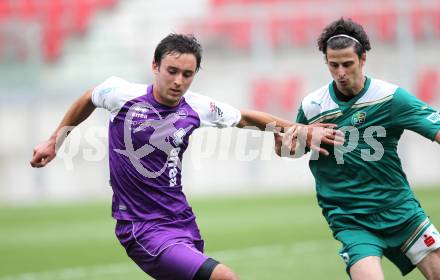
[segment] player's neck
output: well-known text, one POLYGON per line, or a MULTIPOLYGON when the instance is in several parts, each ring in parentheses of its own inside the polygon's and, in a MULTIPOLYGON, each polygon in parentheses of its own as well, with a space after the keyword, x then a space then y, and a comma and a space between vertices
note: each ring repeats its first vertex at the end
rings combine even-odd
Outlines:
POLYGON ((365 76, 362 76, 362 80, 361 78, 353 87, 349 88, 340 89, 338 88, 336 83, 334 83, 334 87, 336 92, 340 94, 342 98, 338 98, 341 99, 347 99, 349 100, 361 93, 365 86, 365 84, 367 80, 365 76))
POLYGON ((175 107, 180 104, 180 99, 177 101, 173 101, 164 99, 160 93, 160 89, 154 84, 153 85, 152 95, 154 99, 158 104, 168 107, 175 107))

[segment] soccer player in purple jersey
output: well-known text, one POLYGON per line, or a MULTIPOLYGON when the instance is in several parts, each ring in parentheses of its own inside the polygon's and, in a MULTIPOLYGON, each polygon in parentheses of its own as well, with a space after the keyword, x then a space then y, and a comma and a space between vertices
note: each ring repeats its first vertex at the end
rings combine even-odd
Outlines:
MULTIPOLYGON (((63 128, 76 126, 86 119, 96 107, 105 108, 110 112, 109 133, 109 152, 110 182, 113 190, 112 215, 116 220, 116 235, 129 256, 142 270, 155 279, 167 279, 190 280, 194 279, 213 280, 234 280, 239 278, 231 269, 203 254, 204 243, 195 220, 195 216, 182 190, 181 179, 181 162, 192 132, 199 127, 241 127, 253 126, 265 131, 267 124, 274 124, 278 129, 296 125, 265 113, 247 110, 238 110, 228 105, 188 90, 196 73, 199 69, 201 60, 201 46, 194 37, 177 34, 171 34, 160 42, 156 48, 152 65, 154 80, 153 85, 134 84, 117 77, 111 77, 93 89, 89 90, 72 105, 51 137, 33 150, 32 167, 43 167, 56 156, 56 146, 62 143, 65 137, 63 128)), ((322 143, 333 144, 339 140, 331 124, 321 126, 306 126, 322 143)), ((324 154, 329 152, 307 141, 309 146, 324 154)))

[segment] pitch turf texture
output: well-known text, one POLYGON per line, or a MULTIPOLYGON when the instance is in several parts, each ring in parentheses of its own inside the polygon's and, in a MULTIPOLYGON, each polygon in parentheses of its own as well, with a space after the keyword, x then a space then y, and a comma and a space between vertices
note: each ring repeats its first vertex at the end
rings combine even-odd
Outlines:
MULTIPOLYGON (((348 279, 344 271, 344 265, 337 253, 339 245, 332 237, 316 203, 314 195, 292 194, 251 197, 211 199, 195 199, 191 201, 198 218, 198 222, 205 240, 207 254, 232 267, 244 279, 260 280, 267 279, 348 279)), ((109 202, 66 205, 51 205, 32 207, 0 207, 0 280, 99 280, 104 279, 123 280, 149 279, 130 261, 114 236, 114 222, 109 216, 109 202)), ((416 190, 416 194, 425 209, 432 217, 434 223, 440 226, 440 187, 416 190)), ((402 279, 398 271, 388 261, 383 260, 386 279, 402 279)), ((417 270, 404 279, 423 279, 417 270)))

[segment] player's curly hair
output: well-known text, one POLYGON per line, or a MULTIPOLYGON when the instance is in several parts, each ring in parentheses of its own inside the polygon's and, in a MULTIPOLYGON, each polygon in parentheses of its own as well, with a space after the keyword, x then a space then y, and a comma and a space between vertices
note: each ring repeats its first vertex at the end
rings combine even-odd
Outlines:
POLYGON ((362 54, 371 49, 370 42, 368 36, 361 25, 349 19, 340 18, 326 26, 318 39, 318 46, 320 51, 327 55, 327 48, 334 49, 342 49, 353 46, 359 58, 363 55, 362 54), (358 42, 350 38, 344 37, 338 37, 332 38, 332 37, 340 34, 347 35, 356 39, 358 42), (333 38, 330 40, 328 39, 333 38))
POLYGON ((202 48, 200 44, 196 38, 192 35, 187 35, 181 34, 171 33, 163 39, 161 41, 157 46, 154 53, 154 61, 159 67, 164 56, 170 54, 174 53, 185 54, 193 54, 196 58, 196 72, 200 69, 202 54, 202 48))

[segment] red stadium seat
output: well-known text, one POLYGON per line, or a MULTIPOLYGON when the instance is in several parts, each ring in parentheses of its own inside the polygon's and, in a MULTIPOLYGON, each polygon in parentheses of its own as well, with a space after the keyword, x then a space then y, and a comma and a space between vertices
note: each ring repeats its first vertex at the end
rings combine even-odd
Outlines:
MULTIPOLYGON (((6 21, 12 18, 15 21, 30 22, 41 25, 41 48, 46 61, 53 62, 60 56, 65 38, 73 32, 78 33, 85 33, 96 10, 100 9, 113 7, 117 2, 117 0, 0 0, 0 21, 6 21)), ((20 38, 12 41, 4 38, 0 41, 0 56, 5 44, 14 44, 16 58, 21 59, 26 59, 27 55, 27 51, 20 38)))
POLYGON ((396 31, 397 25, 397 15, 395 11, 393 9, 389 8, 384 8, 382 12, 378 15, 378 18, 376 22, 378 31, 378 35, 381 40, 387 42, 393 41, 396 37, 397 29, 396 31))
POLYGON ((21 0, 17 5, 17 10, 18 14, 21 19, 26 21, 33 20, 37 17, 39 13, 37 4, 35 2, 39 0, 21 0))
POLYGON ((432 102, 436 96, 438 91, 440 88, 440 72, 436 69, 425 69, 420 72, 417 82, 416 89, 417 96, 422 100, 428 103, 432 102))
POLYGON ((74 2, 72 2, 73 6, 71 11, 72 15, 72 23, 73 31, 79 33, 85 33, 91 18, 93 15, 94 10, 93 1, 89 0, 77 0, 74 2))
POLYGON ((46 3, 41 6, 44 10, 44 15, 42 25, 43 26, 42 33, 42 45, 43 55, 47 62, 55 62, 59 57, 61 53, 64 38, 63 23, 64 9, 66 8, 63 4, 61 0, 46 0, 46 3))
POLYGON ((440 4, 439 2, 439 7, 435 8, 437 9, 432 10, 432 23, 433 29, 437 38, 440 38, 440 4))
POLYGON ((64 34, 59 23, 54 25, 48 25, 44 26, 43 32, 42 37, 43 35, 43 54, 47 62, 54 62, 58 59, 61 54, 64 41, 64 34))
POLYGON ((283 113, 288 114, 298 106, 299 98, 302 93, 302 80, 297 77, 291 77, 280 79, 270 79, 266 78, 256 79, 250 83, 250 95, 252 98, 252 103, 255 109, 259 110, 266 111, 272 106, 277 110, 281 110, 283 113))
POLYGON ((270 98, 270 91, 271 85, 270 81, 263 79, 257 79, 259 80, 252 81, 251 84, 251 92, 250 96, 252 97, 252 102, 253 106, 256 110, 265 111, 268 109, 268 105, 270 98))
POLYGON ((289 112, 296 109, 297 105, 297 103, 299 100, 299 93, 301 92, 302 88, 302 81, 299 79, 295 77, 289 77, 281 83, 281 87, 280 94, 281 92, 280 101, 281 105, 284 112, 289 112))
POLYGON ((114 6, 117 2, 117 0, 95 0, 94 2, 96 7, 103 8, 110 8, 114 6))
POLYGON ((249 50, 251 45, 251 41, 252 25, 250 21, 251 20, 244 19, 243 20, 239 20, 232 22, 231 21, 232 41, 233 47, 243 50, 249 50))
POLYGON ((419 40, 423 38, 424 34, 424 25, 423 27, 424 19, 425 15, 423 10, 418 6, 416 5, 415 7, 414 5, 410 12, 411 30, 413 37, 417 40, 419 40))
POLYGON ((11 12, 11 8, 10 5, 9 0, 1 0, 0 3, 0 20, 4 20, 8 18, 9 17, 11 12))
POLYGON ((250 48, 251 40, 251 28, 252 28, 250 20, 245 18, 241 19, 227 19, 221 20, 215 17, 208 17, 201 22, 197 24, 199 28, 196 26, 191 29, 201 29, 203 35, 210 39, 214 41, 221 38, 222 39, 217 41, 222 44, 223 47, 228 47, 238 49, 246 50, 250 48))

